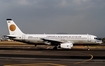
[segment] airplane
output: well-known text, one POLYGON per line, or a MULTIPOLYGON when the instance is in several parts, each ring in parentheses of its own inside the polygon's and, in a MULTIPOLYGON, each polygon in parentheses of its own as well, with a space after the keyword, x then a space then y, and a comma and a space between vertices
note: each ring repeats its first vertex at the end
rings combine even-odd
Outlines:
POLYGON ((12 40, 21 42, 30 44, 34 44, 35 46, 38 45, 42 44, 54 46, 53 49, 63 48, 64 49, 71 49, 72 48, 74 44, 101 44, 102 42, 103 41, 99 38, 97 38, 97 36, 89 34, 27 34, 22 32, 12 19, 7 19, 7 22, 9 33, 10 34, 5 36, 12 40))

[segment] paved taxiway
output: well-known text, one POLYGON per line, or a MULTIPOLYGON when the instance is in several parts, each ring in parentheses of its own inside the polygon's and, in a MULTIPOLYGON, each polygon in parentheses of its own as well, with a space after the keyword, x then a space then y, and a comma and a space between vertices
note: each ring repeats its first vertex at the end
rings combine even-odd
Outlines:
POLYGON ((56 50, 58 51, 54 50, 35 50, 31 51, 23 50, 0 50, 0 66, 4 65, 5 66, 31 66, 29 65, 34 66, 79 66, 77 65, 82 66, 104 66, 105 64, 105 62, 104 51, 83 51, 69 50, 65 51, 67 50, 56 50), (96 58, 94 57, 99 56, 99 58, 96 58))
POLYGON ((58 49, 60 50, 52 50, 50 49, 46 50, 44 45, 43 49, 42 46, 40 46, 34 47, 33 45, 29 45, 13 44, 15 45, 11 44, 0 44, 0 66, 104 66, 105 64, 105 48, 102 46, 101 48, 98 46, 94 48, 90 47, 92 48, 88 51, 86 48, 87 48, 86 46, 84 50, 83 46, 81 49, 81 47, 77 47, 76 49, 76 47, 70 50, 58 49))

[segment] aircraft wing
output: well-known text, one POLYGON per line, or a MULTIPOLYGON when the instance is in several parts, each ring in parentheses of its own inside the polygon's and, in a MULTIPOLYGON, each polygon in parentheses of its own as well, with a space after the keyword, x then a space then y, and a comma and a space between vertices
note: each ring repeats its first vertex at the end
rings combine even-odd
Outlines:
POLYGON ((64 43, 64 41, 63 41, 52 39, 41 38, 45 43, 49 43, 53 45, 59 45, 60 43, 64 43))
POLYGON ((73 43, 69 41, 64 41, 52 39, 48 39, 42 38, 42 39, 45 43, 46 44, 57 46, 59 46, 61 48, 67 49, 71 49, 73 47, 73 43))

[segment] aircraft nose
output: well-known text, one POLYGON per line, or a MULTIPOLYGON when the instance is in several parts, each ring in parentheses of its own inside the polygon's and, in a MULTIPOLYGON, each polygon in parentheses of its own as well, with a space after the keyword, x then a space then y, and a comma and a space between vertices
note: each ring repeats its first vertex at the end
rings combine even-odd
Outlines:
POLYGON ((103 43, 101 39, 100 42, 98 39, 97 43, 102 44, 103 43))

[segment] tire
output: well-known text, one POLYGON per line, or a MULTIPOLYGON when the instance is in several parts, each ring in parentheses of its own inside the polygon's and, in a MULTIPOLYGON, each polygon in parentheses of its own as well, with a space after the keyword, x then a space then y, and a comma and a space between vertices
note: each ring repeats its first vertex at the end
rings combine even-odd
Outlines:
POLYGON ((56 46, 52 49, 57 50, 57 47, 56 46))

